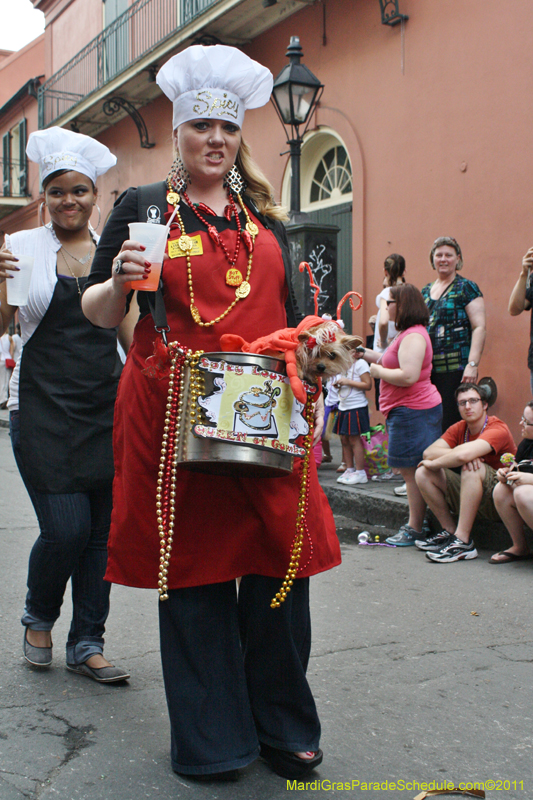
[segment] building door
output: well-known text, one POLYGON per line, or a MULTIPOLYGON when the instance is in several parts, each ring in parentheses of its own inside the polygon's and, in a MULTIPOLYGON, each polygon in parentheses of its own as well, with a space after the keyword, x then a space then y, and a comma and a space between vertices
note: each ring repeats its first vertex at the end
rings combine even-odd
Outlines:
MULTIPOLYGON (((337 277, 336 281, 337 293, 337 302, 339 302, 346 293, 356 287, 352 287, 352 203, 348 202, 308 212, 312 221, 324 224, 337 225, 340 229, 337 239, 337 277)), ((351 334, 352 318, 351 310, 348 305, 344 305, 341 314, 345 324, 345 330, 351 334)))

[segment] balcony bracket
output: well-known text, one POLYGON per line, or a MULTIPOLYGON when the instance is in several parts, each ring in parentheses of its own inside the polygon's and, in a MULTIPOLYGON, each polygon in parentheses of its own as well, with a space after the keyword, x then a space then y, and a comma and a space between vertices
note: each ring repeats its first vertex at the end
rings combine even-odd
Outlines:
POLYGON ((103 111, 107 116, 111 116, 123 109, 132 119, 137 128, 139 135, 141 148, 149 149, 154 147, 156 143, 150 143, 147 128, 143 118, 138 110, 127 100, 119 96, 115 96, 107 101, 103 105, 103 111))

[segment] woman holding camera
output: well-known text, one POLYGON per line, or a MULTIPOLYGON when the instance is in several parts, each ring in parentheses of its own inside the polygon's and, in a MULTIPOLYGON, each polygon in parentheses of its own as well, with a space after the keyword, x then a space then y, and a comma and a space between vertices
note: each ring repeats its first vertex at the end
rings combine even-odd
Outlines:
POLYGON ((521 461, 533 459, 533 400, 525 406, 521 420, 522 440, 518 446, 515 458, 516 463, 514 467, 504 467, 498 470, 497 474, 499 482, 494 488, 493 497, 496 508, 512 540, 511 547, 492 556, 488 563, 501 564, 532 558, 524 532, 524 522, 531 529, 533 525, 533 473, 515 468, 521 461))

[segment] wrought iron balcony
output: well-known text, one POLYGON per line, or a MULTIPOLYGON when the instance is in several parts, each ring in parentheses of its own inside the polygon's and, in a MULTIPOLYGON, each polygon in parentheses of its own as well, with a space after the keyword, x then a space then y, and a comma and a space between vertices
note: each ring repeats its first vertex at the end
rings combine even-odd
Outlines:
POLYGON ((130 7, 39 88, 39 128, 45 128, 53 124, 66 125, 93 136, 116 122, 126 114, 141 108, 159 96, 160 91, 154 82, 156 69, 174 53, 197 40, 238 45, 243 45, 315 0, 280 0, 271 8, 256 0, 137 0, 130 7), (119 110, 110 117, 110 103, 119 110))
POLYGON ((151 52, 156 46, 173 37, 179 29, 185 27, 221 0, 137 0, 130 8, 106 28, 39 88, 38 96, 39 106, 39 127, 43 128, 52 124, 67 113, 89 95, 101 89, 115 77, 151 52))

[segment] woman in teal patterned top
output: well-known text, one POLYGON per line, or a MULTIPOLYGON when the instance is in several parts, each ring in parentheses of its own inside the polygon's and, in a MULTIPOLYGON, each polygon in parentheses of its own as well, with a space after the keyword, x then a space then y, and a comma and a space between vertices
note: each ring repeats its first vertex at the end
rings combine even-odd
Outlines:
POLYGON ((460 419, 454 393, 461 382, 478 382, 478 367, 483 350, 486 335, 485 308, 483 296, 477 284, 457 274, 463 265, 462 252, 456 240, 450 237, 438 237, 430 250, 430 264, 437 273, 437 279, 423 288, 422 293, 430 313, 430 319, 427 329, 433 345, 433 369, 431 379, 441 394, 443 405, 443 431, 460 419))

